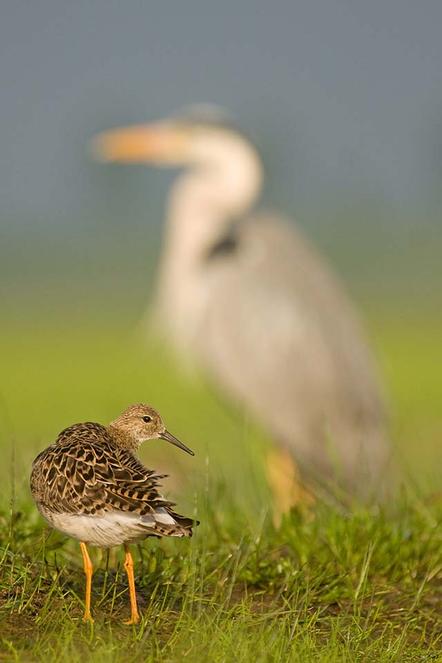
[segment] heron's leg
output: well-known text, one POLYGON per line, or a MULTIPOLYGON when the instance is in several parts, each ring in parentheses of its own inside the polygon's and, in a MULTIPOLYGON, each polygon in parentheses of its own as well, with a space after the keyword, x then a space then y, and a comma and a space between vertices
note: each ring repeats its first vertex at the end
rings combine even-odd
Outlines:
POLYGON ((125 622, 127 624, 136 624, 140 621, 140 617, 137 606, 136 592, 135 587, 133 558, 127 545, 125 545, 125 558, 124 567, 127 574, 129 588, 131 608, 131 619, 125 622))
POLYGON ((275 526, 280 526, 283 515, 289 512, 294 506, 309 506, 314 502, 314 498, 311 492, 302 484, 299 469, 290 452, 286 449, 281 448, 272 449, 267 455, 266 464, 267 477, 269 485, 273 495, 273 518, 275 526))
POLYGON ((80 546, 83 557, 84 570, 86 577, 85 604, 85 609, 83 619, 84 622, 88 622, 93 623, 94 621, 91 615, 90 606, 91 608, 91 591, 93 570, 93 566, 90 558, 88 552, 86 544, 84 542, 80 542, 80 546))

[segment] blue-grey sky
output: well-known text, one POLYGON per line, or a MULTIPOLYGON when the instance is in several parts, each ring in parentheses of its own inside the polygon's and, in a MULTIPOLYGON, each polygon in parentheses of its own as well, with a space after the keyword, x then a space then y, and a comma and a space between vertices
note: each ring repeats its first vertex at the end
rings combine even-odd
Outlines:
MULTIPOLYGON (((438 0, 274 0, 173 1, 59 0, 3 0, 0 24, 0 145, 0 218, 17 217, 37 223, 71 221, 74 216, 91 216, 99 208, 117 171, 89 163, 85 145, 95 131, 112 125, 156 118, 192 102, 215 102, 230 109, 240 124, 254 136, 267 158, 271 200, 292 211, 314 209, 319 198, 357 196, 378 197, 404 208, 426 199, 441 173, 437 168, 442 129, 442 2, 438 0)), ((163 175, 118 168, 123 195, 161 199, 167 189, 163 175)))

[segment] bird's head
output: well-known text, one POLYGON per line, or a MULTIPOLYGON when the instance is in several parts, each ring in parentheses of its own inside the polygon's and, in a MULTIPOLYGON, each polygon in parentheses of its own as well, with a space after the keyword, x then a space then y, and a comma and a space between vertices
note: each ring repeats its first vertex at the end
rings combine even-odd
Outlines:
POLYGON ((185 451, 191 455, 195 453, 185 445, 167 430, 161 417, 157 411, 148 405, 142 404, 136 404, 129 407, 109 425, 110 432, 117 442, 120 441, 125 446, 127 445, 136 448, 144 441, 156 439, 162 439, 167 441, 185 451))
MULTIPOLYGON (((252 142, 229 121, 223 112, 215 107, 197 106, 183 113, 153 123, 110 129, 99 134, 92 140, 92 152, 95 158, 104 162, 143 164, 150 164, 162 167, 188 167, 197 174, 197 178, 186 179, 184 184, 191 183, 193 194, 196 180, 203 195, 198 194, 198 198, 215 207, 224 209, 225 215, 235 216, 242 213, 251 205, 259 193, 262 183, 262 163, 252 142)), ((188 189, 183 188, 184 196, 187 202, 191 199, 188 189)))
POLYGON ((234 125, 226 112, 216 106, 202 104, 188 108, 177 114, 162 120, 150 123, 114 128, 96 135, 92 142, 92 154, 98 160, 106 162, 135 163, 151 163, 158 166, 182 166, 215 163, 222 155, 239 149, 252 155, 258 161, 258 155, 250 140, 234 125))

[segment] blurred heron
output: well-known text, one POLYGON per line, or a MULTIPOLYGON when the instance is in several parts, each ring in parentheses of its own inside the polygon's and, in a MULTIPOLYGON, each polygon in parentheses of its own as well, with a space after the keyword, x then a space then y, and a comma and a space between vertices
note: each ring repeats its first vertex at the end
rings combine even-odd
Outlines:
POLYGON ((324 483, 333 483, 363 497, 376 495, 384 479, 390 450, 385 433, 384 409, 370 351, 343 288, 325 262, 295 226, 271 213, 250 213, 263 185, 263 167, 255 147, 244 135, 213 113, 194 112, 143 125, 112 129, 98 135, 94 141, 94 154, 103 161, 137 163, 186 168, 170 192, 163 254, 161 258, 156 301, 157 319, 179 353, 194 359, 232 400, 241 403, 277 442, 268 467, 269 479, 287 509, 296 498, 297 490, 278 487, 278 477, 295 475, 289 459, 294 458, 306 475, 324 483))

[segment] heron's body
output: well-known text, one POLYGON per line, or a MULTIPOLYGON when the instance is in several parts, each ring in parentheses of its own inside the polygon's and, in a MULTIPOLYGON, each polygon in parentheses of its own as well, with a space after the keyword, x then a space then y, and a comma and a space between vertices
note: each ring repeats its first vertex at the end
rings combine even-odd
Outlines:
POLYGON ((370 484, 358 485, 362 477, 374 479, 386 461, 387 448, 383 432, 384 416, 370 355, 362 338, 358 323, 337 281, 301 235, 282 221, 256 217, 237 225, 233 235, 222 238, 203 254, 199 267, 201 274, 177 277, 175 286, 169 283, 170 298, 161 284, 157 300, 160 321, 184 356, 194 356, 228 394, 248 408, 259 422, 279 441, 294 452, 301 465, 315 475, 333 477, 336 466, 347 488, 370 491, 370 484), (192 302, 194 308, 191 316, 185 302, 192 302))
POLYGON ((157 319, 181 355, 193 358, 230 397, 244 405, 279 444, 289 449, 304 468, 317 478, 334 481, 359 494, 372 494, 380 484, 390 452, 386 439, 383 406, 368 347, 343 288, 324 261, 295 226, 269 214, 250 214, 262 184, 262 165, 250 142, 227 128, 175 122, 105 132, 99 139, 98 147, 104 159, 173 163, 171 143, 178 135, 176 162, 190 165, 171 191, 156 302, 157 319))

